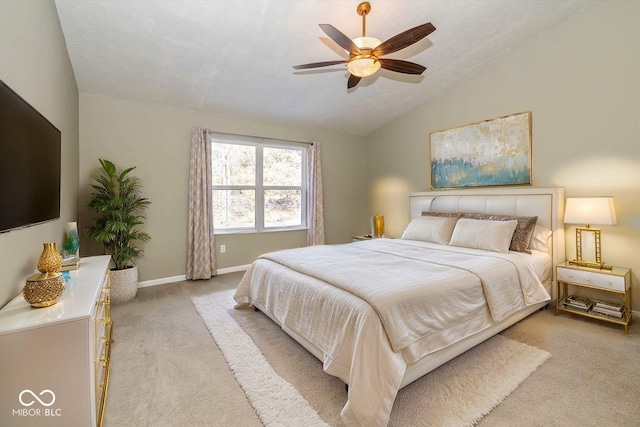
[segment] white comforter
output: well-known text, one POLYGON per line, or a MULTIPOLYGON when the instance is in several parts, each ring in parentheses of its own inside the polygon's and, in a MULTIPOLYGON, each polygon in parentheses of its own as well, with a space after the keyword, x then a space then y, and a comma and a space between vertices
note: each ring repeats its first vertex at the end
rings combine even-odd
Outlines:
POLYGON ((262 306, 284 326, 292 330, 324 352, 324 371, 349 383, 349 397, 341 415, 347 425, 386 425, 394 401, 407 364, 479 331, 530 305, 550 299, 536 275, 529 255, 516 253, 504 254, 403 240, 377 239, 345 245, 308 247, 266 254, 256 261, 240 283, 234 299, 241 304, 256 303, 262 306))

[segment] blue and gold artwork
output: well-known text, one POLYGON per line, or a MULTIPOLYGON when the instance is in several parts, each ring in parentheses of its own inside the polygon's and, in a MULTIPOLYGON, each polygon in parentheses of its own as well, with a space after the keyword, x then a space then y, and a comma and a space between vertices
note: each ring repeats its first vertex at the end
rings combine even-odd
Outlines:
POLYGON ((431 189, 531 184, 531 111, 490 120, 458 128, 432 133, 430 137, 431 153, 431 189))

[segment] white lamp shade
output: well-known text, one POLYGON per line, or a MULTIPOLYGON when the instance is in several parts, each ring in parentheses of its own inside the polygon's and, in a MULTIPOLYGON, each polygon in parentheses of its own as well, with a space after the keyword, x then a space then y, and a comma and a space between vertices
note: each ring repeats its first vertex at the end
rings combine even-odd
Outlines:
POLYGON ((571 224, 602 225, 613 225, 617 223, 613 199, 612 197, 591 197, 587 198, 567 198, 564 219, 564 223, 571 224))

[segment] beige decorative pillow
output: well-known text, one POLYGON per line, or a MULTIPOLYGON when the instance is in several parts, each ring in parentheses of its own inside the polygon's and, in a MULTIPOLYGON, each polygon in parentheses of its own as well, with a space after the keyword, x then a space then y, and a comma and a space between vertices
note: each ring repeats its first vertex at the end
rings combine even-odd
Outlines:
POLYGON ((405 230, 401 238, 408 240, 414 240, 435 243, 445 245, 449 243, 452 234, 458 218, 429 216, 421 216, 413 219, 405 230))
POLYGON ((503 221, 471 219, 462 217, 457 221, 450 240, 449 245, 454 246, 486 250, 503 253, 508 253, 512 237, 517 224, 517 220, 503 221))
POLYGON ((549 247, 549 238, 553 232, 551 230, 541 225, 536 224, 530 243, 529 248, 537 250, 546 252, 550 252, 549 247))
POLYGON ((515 251, 531 254, 529 247, 537 220, 537 216, 528 217, 522 216, 496 215, 481 213, 464 213, 462 218, 468 218, 486 220, 504 221, 517 220, 518 223, 512 237, 509 249, 515 251))

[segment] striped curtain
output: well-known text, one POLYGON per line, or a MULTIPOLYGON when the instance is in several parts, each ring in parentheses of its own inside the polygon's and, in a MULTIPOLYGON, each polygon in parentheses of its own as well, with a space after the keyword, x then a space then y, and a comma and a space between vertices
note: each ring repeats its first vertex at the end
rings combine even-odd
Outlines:
POLYGON ((189 190, 188 234, 187 247, 187 267, 186 276, 187 280, 208 279, 216 275, 215 245, 213 223, 212 182, 211 147, 211 133, 208 129, 192 128, 192 135, 190 161, 189 190))
POLYGON ((323 212, 323 195, 322 184, 321 155, 320 144, 317 142, 313 142, 310 149, 308 158, 309 162, 308 168, 309 174, 308 209, 308 219, 307 223, 308 227, 307 246, 317 245, 321 245, 325 243, 324 219, 323 212))

